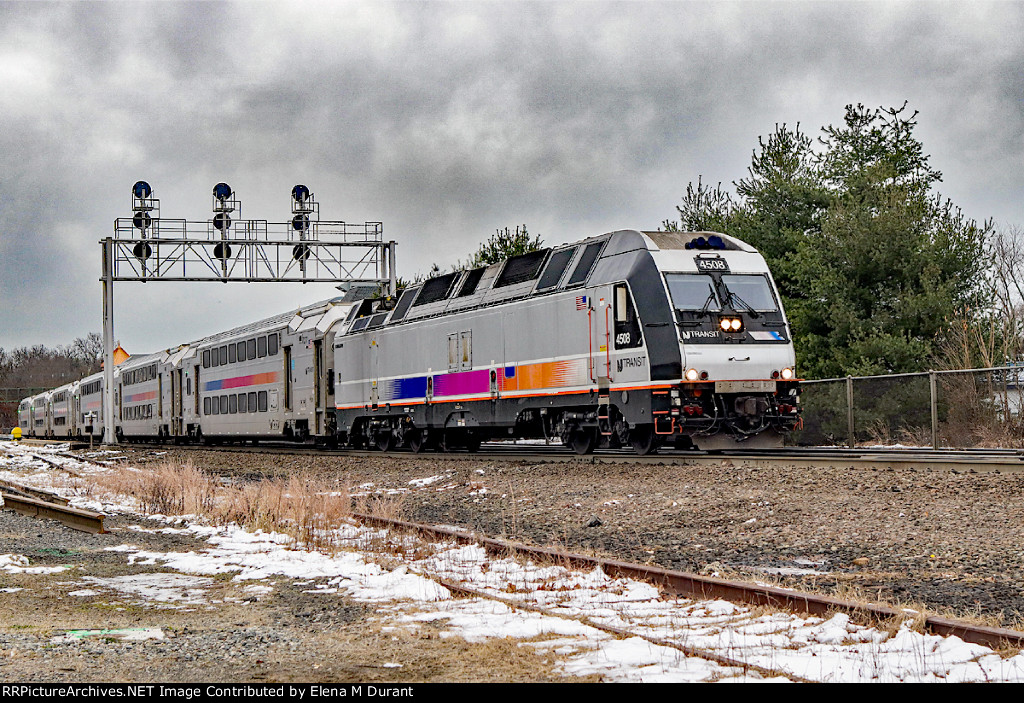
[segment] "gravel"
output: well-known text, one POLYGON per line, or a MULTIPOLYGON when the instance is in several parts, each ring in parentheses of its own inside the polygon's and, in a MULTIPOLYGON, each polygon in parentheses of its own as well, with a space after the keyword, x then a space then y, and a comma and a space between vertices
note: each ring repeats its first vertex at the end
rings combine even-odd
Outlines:
POLYGON ((463 455, 345 457, 176 450, 159 458, 190 459, 214 471, 247 476, 315 472, 350 486, 373 484, 370 492, 394 503, 405 519, 463 527, 535 544, 558 544, 570 549, 692 572, 714 573, 902 605, 923 605, 936 612, 963 617, 976 616, 1008 626, 1024 627, 1024 546, 1024 473, 960 472, 910 468, 822 466, 816 469, 746 466, 725 461, 713 466, 598 464, 577 460, 565 462, 477 461, 463 455), (409 482, 436 474, 443 478, 420 487, 409 482))
MULTIPOLYGON (((954 472, 905 468, 862 469, 824 466, 814 471, 791 467, 644 465, 625 463, 485 461, 462 455, 380 456, 178 450, 128 449, 131 464, 183 459, 238 480, 310 472, 349 488, 400 518, 482 531, 492 535, 688 571, 712 573, 900 604, 923 604, 936 613, 972 615, 1020 629, 1024 602, 1024 558, 1020 540, 1024 514, 1024 473, 954 472)), ((6 681, 358 681, 391 683, 407 681, 548 680, 552 669, 511 644, 497 652, 434 636, 392 631, 375 608, 335 595, 309 594, 286 578, 272 581, 273 592, 254 597, 228 575, 207 579, 210 605, 174 608, 111 595, 73 596, 73 592, 95 588, 96 580, 163 571, 162 567, 128 563, 124 553, 104 549, 128 542, 155 552, 198 550, 205 544, 186 535, 139 531, 164 525, 126 516, 107 517, 108 536, 79 533, 52 522, 0 511, 0 553, 26 554, 33 566, 69 565, 68 570, 52 575, 0 573, 0 589, 22 589, 0 592, 0 677, 6 681), (131 643, 106 637, 56 644, 53 638, 71 629, 159 627, 165 639, 131 643)))

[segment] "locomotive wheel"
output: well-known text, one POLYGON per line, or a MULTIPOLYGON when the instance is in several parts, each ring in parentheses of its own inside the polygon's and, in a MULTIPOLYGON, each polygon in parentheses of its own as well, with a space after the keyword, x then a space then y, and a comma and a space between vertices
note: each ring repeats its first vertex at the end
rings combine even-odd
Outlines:
POLYGON ((453 431, 448 429, 442 429, 440 438, 435 447, 435 450, 439 452, 448 453, 452 451, 455 439, 453 435, 453 431))
POLYGON ((594 452, 597 442, 595 430, 591 428, 577 428, 571 433, 570 445, 575 452, 580 455, 590 454, 594 452))
POLYGON ((414 453, 421 453, 425 448, 427 443, 422 430, 418 429, 412 429, 407 434, 407 440, 410 450, 414 453))
POLYGON ((653 425, 647 424, 634 426, 630 431, 630 442, 635 452, 640 455, 647 455, 657 452, 658 440, 657 435, 655 434, 653 425))
POLYGON ((376 436, 376 443, 378 448, 382 451, 391 451, 394 447, 394 435, 389 429, 378 433, 376 436))

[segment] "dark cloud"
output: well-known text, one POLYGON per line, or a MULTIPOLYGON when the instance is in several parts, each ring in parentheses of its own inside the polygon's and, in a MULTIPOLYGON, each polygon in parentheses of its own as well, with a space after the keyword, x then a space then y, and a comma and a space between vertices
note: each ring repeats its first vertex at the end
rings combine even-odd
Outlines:
MULTIPOLYGON (((166 217, 206 219, 213 183, 227 179, 242 198, 245 217, 285 221, 291 185, 303 181, 318 194, 324 219, 379 220, 399 243, 399 271, 405 276, 463 258, 496 227, 524 223, 553 243, 625 226, 653 227, 669 216, 689 180, 730 182, 743 176, 753 147, 777 122, 800 123, 810 133, 841 118, 844 104, 901 105, 920 110, 919 132, 945 178, 942 189, 972 216, 1022 222, 1019 165, 1024 147, 1020 36, 1024 11, 1014 3, 473 3, 140 3, 0 3, 0 293, 4 302, 0 347, 37 342, 57 344, 100 328, 99 245, 115 217, 129 214, 128 188, 140 177, 154 183, 166 217)), ((118 334, 135 348, 160 347, 333 293, 331 287, 270 290, 249 286, 125 286, 119 287, 118 334)))

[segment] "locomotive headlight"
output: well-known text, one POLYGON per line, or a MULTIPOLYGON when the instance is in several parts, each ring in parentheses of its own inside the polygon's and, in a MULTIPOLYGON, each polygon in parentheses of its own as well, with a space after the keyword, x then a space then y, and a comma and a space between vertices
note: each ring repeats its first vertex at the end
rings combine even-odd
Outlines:
POLYGON ((785 380, 791 380, 794 376, 794 372, 792 368, 788 367, 782 369, 781 373, 781 377, 785 380))
POLYGON ((730 324, 733 331, 739 331, 742 325, 741 319, 736 318, 731 320, 730 324))
POLYGON ((730 320, 724 318, 720 321, 720 325, 723 331, 729 331, 731 327, 730 320))
POLYGON ((720 321, 720 328, 725 332, 739 332, 742 328, 742 320, 739 318, 722 318, 720 321))
POLYGON ((694 368, 689 368, 685 374, 685 378, 689 381, 697 381, 699 374, 698 370, 694 368))

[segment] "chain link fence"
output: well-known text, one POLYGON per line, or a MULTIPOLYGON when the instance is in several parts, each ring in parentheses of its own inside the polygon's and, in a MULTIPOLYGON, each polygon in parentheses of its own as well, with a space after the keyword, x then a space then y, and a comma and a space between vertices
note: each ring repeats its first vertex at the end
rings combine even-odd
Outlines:
POLYGON ((795 445, 814 446, 900 445, 941 448, 1002 447, 1024 447, 1024 419, 1021 412, 1024 405, 1024 367, 998 367, 990 368, 815 380, 801 382, 803 428, 792 433, 788 443, 795 445))

